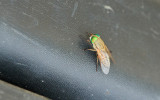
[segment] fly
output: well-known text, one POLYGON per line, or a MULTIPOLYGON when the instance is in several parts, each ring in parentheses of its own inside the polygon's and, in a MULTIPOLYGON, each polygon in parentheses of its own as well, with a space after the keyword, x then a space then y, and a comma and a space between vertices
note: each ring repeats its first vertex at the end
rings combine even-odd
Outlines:
POLYGON ((96 72, 97 70, 98 64, 98 60, 99 60, 101 68, 104 74, 108 74, 109 73, 110 65, 110 59, 114 62, 115 62, 112 56, 110 51, 105 44, 102 39, 101 39, 99 34, 90 34, 90 36, 88 42, 90 42, 92 44, 93 48, 94 49, 84 49, 87 50, 92 51, 96 51, 97 57, 97 61, 96 72))

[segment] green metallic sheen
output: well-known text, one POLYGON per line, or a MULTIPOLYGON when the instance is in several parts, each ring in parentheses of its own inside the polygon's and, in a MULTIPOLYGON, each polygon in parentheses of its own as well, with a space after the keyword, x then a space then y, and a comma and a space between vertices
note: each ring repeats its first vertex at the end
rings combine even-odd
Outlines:
POLYGON ((94 34, 99 37, 101 36, 98 34, 94 34))
POLYGON ((93 36, 92 35, 91 41, 92 45, 97 39, 97 37, 93 36))

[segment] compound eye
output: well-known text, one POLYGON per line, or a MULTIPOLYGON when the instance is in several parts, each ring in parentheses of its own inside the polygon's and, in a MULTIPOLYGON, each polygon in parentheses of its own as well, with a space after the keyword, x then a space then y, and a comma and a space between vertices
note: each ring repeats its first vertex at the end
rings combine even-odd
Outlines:
POLYGON ((98 34, 93 34, 95 35, 99 37, 101 36, 98 34))
POLYGON ((93 44, 97 39, 97 37, 96 36, 92 36, 91 39, 91 43, 93 44))

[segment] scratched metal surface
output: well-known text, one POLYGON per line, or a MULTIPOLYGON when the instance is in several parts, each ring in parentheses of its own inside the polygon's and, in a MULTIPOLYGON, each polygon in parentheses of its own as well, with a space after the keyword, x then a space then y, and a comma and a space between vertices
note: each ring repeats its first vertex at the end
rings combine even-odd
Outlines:
POLYGON ((160 64, 159 60, 160 56, 160 22, 159 24, 160 16, 160 4, 159 0, 98 0, 100 1, 92 0, 39 0, 0 0, 0 79, 11 83, 26 89, 48 97, 54 99, 70 100, 72 99, 81 100, 85 99, 86 100, 135 100, 139 99, 148 100, 160 100, 160 87, 160 64), (94 52, 82 51, 86 48, 92 48, 86 43, 87 36, 86 32, 99 33, 107 45, 111 50, 116 63, 111 65, 110 73, 107 75, 102 74, 100 67, 96 73, 96 57, 94 52))

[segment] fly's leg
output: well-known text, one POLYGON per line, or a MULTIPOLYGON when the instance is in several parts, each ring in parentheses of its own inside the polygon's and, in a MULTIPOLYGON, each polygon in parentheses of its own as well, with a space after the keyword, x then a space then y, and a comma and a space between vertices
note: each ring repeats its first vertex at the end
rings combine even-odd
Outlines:
POLYGON ((85 52, 87 50, 92 51, 97 51, 94 49, 84 49, 85 52))
POLYGON ((97 60, 96 71, 97 73, 98 65, 98 59, 99 59, 97 54, 97 60))
POLYGON ((92 45, 90 41, 91 40, 87 40, 87 42, 91 45, 92 45))
POLYGON ((101 60, 100 62, 100 68, 101 66, 101 60))
MULTIPOLYGON (((85 52, 87 50, 92 51, 97 51, 94 49, 84 49, 85 52)), ((92 45, 90 41, 91 40, 87 40, 87 42, 91 45, 92 45)))
POLYGON ((90 43, 90 40, 87 40, 88 43, 90 43))

